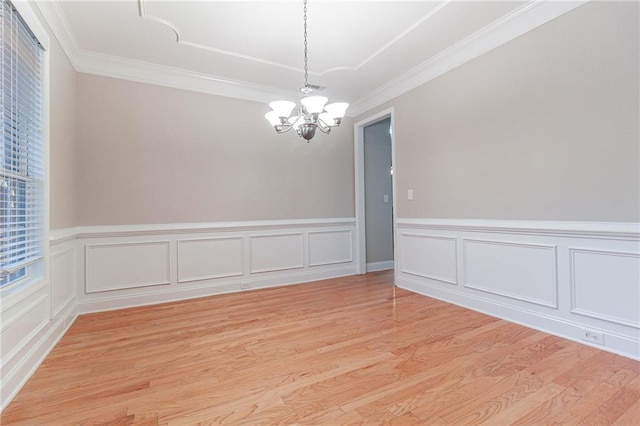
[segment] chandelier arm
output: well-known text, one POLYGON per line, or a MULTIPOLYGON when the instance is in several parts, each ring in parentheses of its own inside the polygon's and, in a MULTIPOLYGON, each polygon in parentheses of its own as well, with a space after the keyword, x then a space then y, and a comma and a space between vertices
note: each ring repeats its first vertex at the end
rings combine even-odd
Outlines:
MULTIPOLYGON (((318 117, 317 122, 320 128, 325 127, 326 129, 330 129, 334 127, 338 127, 340 125, 334 125, 328 124, 323 120, 319 118, 318 117)), ((326 131, 325 133, 327 133, 326 131)))
POLYGON ((289 124, 284 124, 286 125, 280 125, 275 129, 278 134, 282 134, 287 132, 293 128, 293 125, 289 124))
POLYGON ((327 134, 329 134, 331 130, 331 126, 329 126, 321 120, 319 118, 316 123, 318 128, 324 133, 327 134))

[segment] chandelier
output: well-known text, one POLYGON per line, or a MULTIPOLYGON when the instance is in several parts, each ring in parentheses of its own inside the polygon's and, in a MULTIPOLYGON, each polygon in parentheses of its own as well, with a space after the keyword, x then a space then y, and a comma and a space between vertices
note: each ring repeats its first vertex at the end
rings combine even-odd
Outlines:
POLYGON ((308 96, 313 90, 308 83, 308 59, 307 36, 307 0, 303 0, 304 12, 304 86, 299 90, 306 96, 301 99, 302 105, 298 107, 295 114, 291 115, 297 103, 284 100, 280 100, 269 103, 272 110, 264 115, 279 135, 295 128, 298 135, 308 141, 313 138, 318 128, 324 133, 328 134, 333 127, 338 127, 348 107, 348 103, 338 102, 327 104, 328 99, 323 96, 308 96))

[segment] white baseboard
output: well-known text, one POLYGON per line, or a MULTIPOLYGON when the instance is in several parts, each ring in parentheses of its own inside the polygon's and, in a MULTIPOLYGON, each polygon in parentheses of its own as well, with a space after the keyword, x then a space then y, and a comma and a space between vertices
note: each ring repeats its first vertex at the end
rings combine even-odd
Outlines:
POLYGON ((394 269, 394 262, 395 261, 392 260, 388 261, 383 261, 377 262, 367 263, 366 267, 366 271, 369 272, 373 272, 387 270, 394 269))
POLYGON ((117 295, 96 299, 90 299, 78 303, 78 313, 82 314, 107 311, 184 300, 206 297, 230 293, 290 285, 301 284, 314 281, 352 275, 355 273, 353 267, 347 267, 319 272, 306 272, 295 274, 282 274, 269 277, 247 280, 239 280, 218 284, 210 284, 191 286, 184 288, 169 288, 165 290, 147 291, 131 295, 117 295))

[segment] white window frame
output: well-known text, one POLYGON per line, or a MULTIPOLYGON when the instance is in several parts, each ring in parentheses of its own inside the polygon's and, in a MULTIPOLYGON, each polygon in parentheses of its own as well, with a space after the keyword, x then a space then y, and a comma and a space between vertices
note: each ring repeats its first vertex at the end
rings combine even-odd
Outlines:
POLYGON ((28 267, 26 276, 14 283, 9 284, 0 290, 0 298, 1 302, 0 312, 32 293, 29 289, 33 290, 33 286, 46 286, 50 282, 49 247, 49 235, 50 169, 49 165, 50 151, 50 41, 49 34, 38 17, 31 4, 25 0, 10 0, 13 5, 29 29, 37 39, 43 50, 42 55, 42 130, 43 152, 44 181, 43 194, 43 219, 42 226, 43 256, 40 268, 28 267))

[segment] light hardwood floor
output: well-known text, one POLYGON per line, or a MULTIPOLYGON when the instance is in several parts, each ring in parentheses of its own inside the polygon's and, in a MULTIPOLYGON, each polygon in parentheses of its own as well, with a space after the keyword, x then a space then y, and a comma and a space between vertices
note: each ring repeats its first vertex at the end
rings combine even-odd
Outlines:
POLYGON ((202 299, 81 316, 1 416, 1 424, 55 425, 78 424, 148 425, 219 424, 375 424, 467 425, 547 424, 640 425, 640 370, 638 362, 393 287, 391 273, 384 272, 292 286, 209 297, 202 299))

